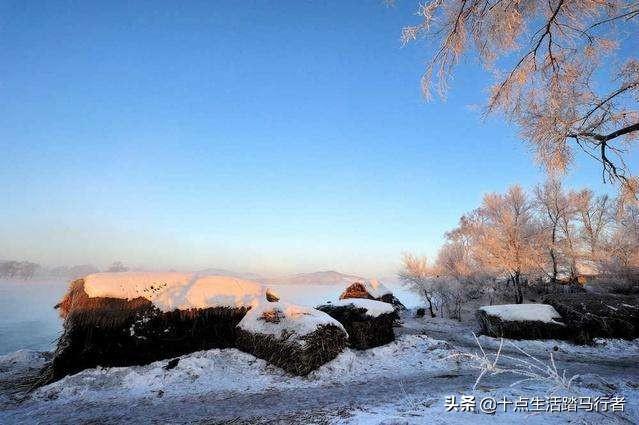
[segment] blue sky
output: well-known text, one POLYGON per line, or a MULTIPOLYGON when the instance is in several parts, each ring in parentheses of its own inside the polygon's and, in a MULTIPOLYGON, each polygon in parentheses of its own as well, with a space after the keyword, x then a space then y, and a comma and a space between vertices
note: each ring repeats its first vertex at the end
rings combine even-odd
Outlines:
MULTIPOLYGON (((473 60, 460 65, 447 100, 426 103, 420 94, 419 79, 428 55, 423 44, 401 47, 400 28, 414 20, 412 1, 388 9, 378 0, 357 2, 265 1, 222 2, 122 1, 0 2, 0 258, 30 259, 49 264, 93 263, 102 266, 118 259, 142 267, 182 268, 221 267, 270 273, 283 273, 330 269, 369 275, 393 273, 403 251, 434 255, 445 231, 453 227, 462 213, 476 207, 486 191, 501 191, 517 181, 529 188, 544 177, 514 130, 497 117, 483 121, 472 105, 482 104, 489 78, 473 60)), ((581 160, 568 182, 601 188, 597 166, 581 160)))

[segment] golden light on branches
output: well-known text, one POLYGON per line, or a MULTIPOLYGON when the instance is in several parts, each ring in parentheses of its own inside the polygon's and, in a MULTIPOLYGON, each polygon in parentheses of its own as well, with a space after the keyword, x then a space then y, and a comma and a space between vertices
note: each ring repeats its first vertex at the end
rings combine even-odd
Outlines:
POLYGON ((627 148, 639 139, 639 61, 636 57, 639 45, 639 2, 623 0, 433 0, 418 6, 419 23, 402 29, 402 39, 404 44, 424 37, 434 45, 433 53, 422 79, 422 88, 426 98, 432 98, 434 90, 441 96, 446 93, 450 76, 464 54, 474 52, 494 78, 486 104, 486 113, 500 112, 520 128, 522 137, 533 147, 538 161, 551 173, 563 173, 574 160, 574 148, 578 147, 600 163, 604 181, 620 183, 626 194, 636 198, 639 181, 631 175, 625 160, 627 148))

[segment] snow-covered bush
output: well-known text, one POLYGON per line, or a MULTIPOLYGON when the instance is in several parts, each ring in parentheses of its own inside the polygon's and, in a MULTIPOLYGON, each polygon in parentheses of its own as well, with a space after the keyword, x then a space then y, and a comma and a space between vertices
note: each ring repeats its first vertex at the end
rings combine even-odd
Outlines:
POLYGON ((431 317, 436 317, 437 304, 437 298, 435 297, 434 290, 435 281, 432 268, 429 267, 426 257, 418 257, 411 254, 405 254, 403 260, 402 268, 399 273, 399 277, 402 282, 419 295, 422 299, 428 303, 429 312, 431 317))
POLYGON ((506 343, 520 353, 523 357, 512 356, 503 354, 504 339, 502 338, 497 352, 493 354, 486 352, 475 334, 472 333, 480 352, 468 353, 457 353, 450 357, 465 361, 471 368, 476 369, 479 373, 473 387, 474 391, 484 377, 509 373, 521 377, 510 385, 515 386, 528 381, 537 381, 546 385, 551 394, 559 390, 570 390, 573 382, 580 375, 566 376, 566 370, 560 371, 557 367, 552 350, 549 354, 549 362, 544 362, 531 355, 510 340, 506 343))

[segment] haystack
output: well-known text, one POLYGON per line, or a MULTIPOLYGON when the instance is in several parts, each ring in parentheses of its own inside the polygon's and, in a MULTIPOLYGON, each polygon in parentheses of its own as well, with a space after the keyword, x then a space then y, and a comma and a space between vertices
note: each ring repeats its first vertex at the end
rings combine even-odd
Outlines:
POLYGON ((345 299, 332 303, 318 306, 317 309, 326 313, 341 323, 349 334, 349 344, 352 348, 359 349, 366 349, 386 344, 395 340, 393 325, 398 316, 393 306, 388 303, 367 299, 356 298, 352 299, 345 299))
POLYGON ((573 294, 550 295, 544 298, 544 302, 553 306, 562 316, 570 331, 568 337, 578 343, 591 343, 595 337, 633 339, 639 337, 639 297, 633 296, 608 295, 589 293, 575 293, 573 294))
POLYGON ((396 310, 404 310, 405 306, 395 297, 389 289, 380 282, 374 279, 369 281, 362 280, 351 283, 342 293, 339 298, 340 300, 345 299, 367 299, 380 301, 391 304, 395 307, 396 310))
POLYGON ((562 321, 562 317, 552 306, 545 304, 508 304, 480 307, 476 314, 482 333, 494 337, 501 337, 515 339, 563 339, 567 333, 567 327, 562 321))
POLYGON ((170 273, 106 273, 91 275, 73 282, 68 292, 58 306, 64 322, 63 333, 59 340, 52 362, 43 373, 43 384, 84 369, 99 366, 123 366, 144 364, 161 359, 168 358, 203 349, 234 347, 236 338, 236 326, 252 306, 267 299, 266 290, 257 283, 221 276, 200 277, 192 274, 170 273))
POLYGON ((306 375, 337 356, 346 346, 348 336, 341 324, 324 313, 317 310, 282 302, 275 303, 265 303, 251 309, 238 325, 237 348, 251 354, 279 367, 292 374, 299 375, 306 375))

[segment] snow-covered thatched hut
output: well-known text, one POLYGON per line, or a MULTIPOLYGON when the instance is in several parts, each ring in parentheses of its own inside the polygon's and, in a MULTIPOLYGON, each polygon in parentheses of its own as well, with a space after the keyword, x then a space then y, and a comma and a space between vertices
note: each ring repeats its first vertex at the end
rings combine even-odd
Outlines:
POLYGON ((237 326, 238 330, 237 347, 241 350, 254 355, 295 375, 306 375, 337 356, 345 348, 348 335, 340 323, 325 313, 314 309, 283 302, 265 303, 252 308, 240 322, 237 326))
POLYGON ((329 303, 318 306, 317 309, 326 313, 341 323, 348 333, 350 346, 356 349, 365 349, 387 344, 395 339, 393 325, 398 316, 393 305, 388 303, 369 299, 357 298, 351 298, 329 303))
POLYGON ((358 280, 351 283, 342 293, 338 299, 354 299, 358 298, 363 299, 367 299, 380 301, 392 304, 397 309, 405 309, 402 303, 393 295, 392 291, 380 282, 374 279, 369 280, 358 280))
POLYGON ((484 306, 479 308, 476 315, 481 329, 481 333, 494 337, 500 337, 516 339, 560 339, 565 337, 567 333, 566 325, 562 321, 562 317, 551 305, 543 304, 507 304, 503 305, 484 306))
POLYGON ((236 326, 250 308, 275 297, 258 283, 224 276, 203 276, 187 273, 162 273, 127 272, 93 274, 73 282, 68 292, 58 306, 64 322, 63 331, 52 361, 43 373, 42 384, 84 369, 99 366, 123 366, 149 363, 153 361, 204 349, 234 347, 236 338, 236 326))

